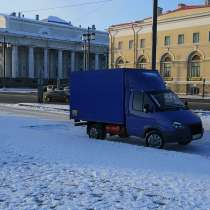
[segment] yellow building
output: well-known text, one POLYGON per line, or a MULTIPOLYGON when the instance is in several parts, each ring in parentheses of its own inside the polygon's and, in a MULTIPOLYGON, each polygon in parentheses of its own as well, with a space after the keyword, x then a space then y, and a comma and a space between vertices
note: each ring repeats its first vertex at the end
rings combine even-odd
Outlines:
MULTIPOLYGON (((204 5, 191 6, 183 4, 179 4, 177 9, 173 11, 169 11, 163 14, 160 7, 159 9, 158 24, 157 59, 157 68, 165 80, 169 88, 181 95, 189 94, 192 95, 202 95, 204 91, 206 96, 210 96, 210 1, 205 1, 204 5)), ((113 68, 151 68, 152 50, 152 18, 148 18, 140 21, 110 26, 109 30, 110 46, 110 67, 113 68)))

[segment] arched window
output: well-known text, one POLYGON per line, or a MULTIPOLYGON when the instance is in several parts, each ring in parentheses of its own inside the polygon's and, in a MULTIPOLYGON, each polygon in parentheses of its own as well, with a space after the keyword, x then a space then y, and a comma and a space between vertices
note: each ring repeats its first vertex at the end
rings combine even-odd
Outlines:
POLYGON ((123 57, 119 57, 116 61, 116 66, 115 64, 116 68, 123 68, 124 66, 124 62, 122 58, 123 57))
POLYGON ((138 60, 137 64, 137 68, 141 69, 145 69, 146 67, 147 61, 145 57, 146 56, 141 56, 138 60))
POLYGON ((199 78, 200 76, 201 60, 201 56, 197 53, 193 53, 189 58, 189 77, 192 78, 199 78))
POLYGON ((161 59, 160 67, 161 75, 165 78, 169 78, 171 77, 172 63, 172 59, 171 57, 168 53, 164 55, 163 56, 161 59))

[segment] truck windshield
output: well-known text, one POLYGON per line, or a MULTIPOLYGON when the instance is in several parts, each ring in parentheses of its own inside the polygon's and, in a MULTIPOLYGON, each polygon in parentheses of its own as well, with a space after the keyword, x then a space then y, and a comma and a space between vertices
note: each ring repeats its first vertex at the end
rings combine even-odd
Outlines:
POLYGON ((150 94, 152 98, 159 108, 161 110, 169 110, 174 109, 172 110, 182 109, 186 109, 186 107, 178 97, 177 95, 170 91, 165 91, 163 92, 154 92, 150 94))

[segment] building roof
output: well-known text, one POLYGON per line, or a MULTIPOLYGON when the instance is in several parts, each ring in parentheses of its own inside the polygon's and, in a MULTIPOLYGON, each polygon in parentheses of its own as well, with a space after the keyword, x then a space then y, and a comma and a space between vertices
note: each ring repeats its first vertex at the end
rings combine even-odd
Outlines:
MULTIPOLYGON (((158 20, 169 19, 167 18, 185 16, 189 15, 189 13, 186 13, 186 10, 190 10, 190 14, 195 14, 205 12, 204 10, 206 10, 210 12, 210 5, 192 5, 182 4, 178 4, 178 7, 176 9, 167 11, 158 16, 158 20)), ((111 25, 110 28, 120 27, 127 26, 135 24, 143 23, 147 22, 151 22, 152 18, 153 17, 147 17, 147 18, 131 22, 124 23, 111 25)))

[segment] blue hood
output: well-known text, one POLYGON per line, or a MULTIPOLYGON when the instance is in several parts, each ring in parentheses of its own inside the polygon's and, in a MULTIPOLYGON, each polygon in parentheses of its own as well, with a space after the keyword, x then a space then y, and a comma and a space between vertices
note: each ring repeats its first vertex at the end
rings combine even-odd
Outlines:
POLYGON ((194 124, 202 122, 201 121, 200 117, 196 115, 196 114, 189 110, 179 110, 177 111, 172 111, 158 112, 156 116, 157 117, 157 121, 161 121, 164 120, 165 122, 169 122, 171 123, 176 121, 186 125, 194 124))

